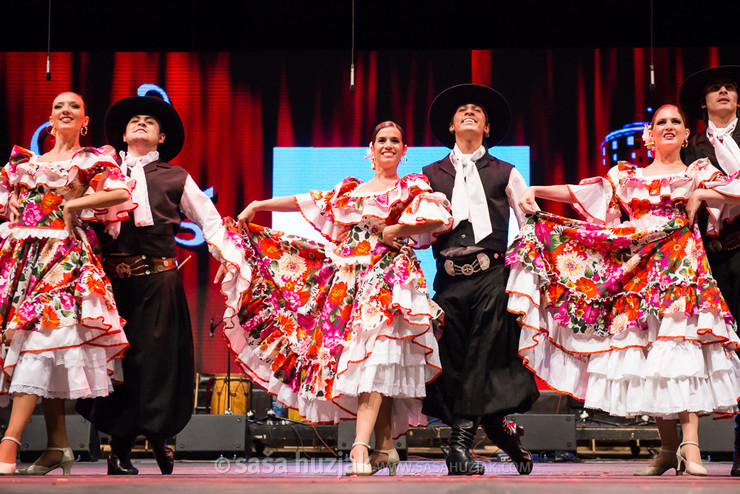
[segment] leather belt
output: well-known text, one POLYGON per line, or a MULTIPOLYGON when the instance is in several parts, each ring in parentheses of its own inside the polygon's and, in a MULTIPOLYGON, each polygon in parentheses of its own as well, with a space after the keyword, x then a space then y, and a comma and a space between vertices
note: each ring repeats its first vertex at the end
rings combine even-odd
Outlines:
POLYGON ((446 259, 443 264, 445 272, 452 277, 461 275, 466 276, 470 276, 476 273, 487 270, 491 265, 491 258, 492 256, 496 263, 500 258, 503 262, 503 254, 497 252, 488 254, 482 252, 477 254, 471 263, 463 264, 456 263, 451 259, 446 259))
POLYGON ((153 257, 145 255, 136 255, 138 256, 115 257, 106 257, 103 262, 103 267, 109 278, 129 278, 133 276, 144 276, 166 271, 177 268, 177 261, 175 258, 159 257, 153 257))
POLYGON ((735 250, 740 248, 740 230, 723 235, 722 233, 717 237, 708 237, 705 243, 708 250, 714 253, 719 253, 717 252, 735 250))

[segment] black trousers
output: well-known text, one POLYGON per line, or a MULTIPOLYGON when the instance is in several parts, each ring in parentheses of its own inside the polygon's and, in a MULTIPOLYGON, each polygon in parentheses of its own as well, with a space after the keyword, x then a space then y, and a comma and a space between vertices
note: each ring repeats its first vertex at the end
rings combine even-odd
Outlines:
POLYGON ((489 269, 470 276, 449 276, 440 264, 434 284, 436 293, 434 299, 445 312, 443 334, 439 342, 442 375, 427 386, 427 393, 422 411, 451 425, 452 417, 476 418, 488 415, 502 415, 527 412, 539 395, 533 373, 524 367, 517 354, 520 330, 516 317, 506 310, 508 296, 504 293, 509 271, 501 264, 492 264, 489 269))
POLYGON ((111 280, 119 313, 127 322, 124 329, 130 344, 123 361, 123 384, 115 386, 112 394, 106 397, 78 401, 77 408, 81 415, 89 419, 99 430, 115 436, 128 437, 139 435, 164 438, 175 435, 183 429, 192 415, 194 396, 194 349, 189 312, 183 284, 177 269, 152 275, 111 280))

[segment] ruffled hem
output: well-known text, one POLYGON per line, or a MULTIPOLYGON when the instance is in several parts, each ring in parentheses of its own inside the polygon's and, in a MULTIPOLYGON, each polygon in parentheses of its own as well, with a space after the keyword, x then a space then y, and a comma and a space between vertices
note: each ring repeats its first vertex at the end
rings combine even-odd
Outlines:
POLYGON ((75 399, 108 395, 114 385, 123 381, 120 360, 129 344, 121 328, 103 333, 82 325, 75 325, 62 328, 42 328, 37 331, 16 331, 2 363, 3 372, 0 378, 0 403, 7 403, 8 395, 17 392, 25 392, 42 397, 75 399))
MULTIPOLYGON (((316 424, 335 424, 344 420, 356 420, 357 396, 347 394, 338 396, 331 400, 294 392, 291 388, 273 376, 271 366, 260 359, 246 347, 237 355, 232 345, 234 336, 238 336, 238 332, 233 332, 225 329, 224 334, 230 349, 235 353, 237 362, 252 381, 264 389, 280 403, 286 407, 297 412, 307 423, 316 424)), ((402 436, 407 432, 409 427, 427 426, 427 417, 422 412, 422 398, 398 397, 393 398, 391 417, 391 430, 394 440, 402 436)))
POLYGON ((522 293, 516 291, 516 286, 522 286, 522 274, 512 270, 509 286, 509 311, 520 315, 521 333, 518 353, 528 368, 555 390, 585 401, 588 407, 602 409, 615 415, 631 416, 649 414, 670 418, 683 411, 723 414, 733 410, 740 395, 740 362, 734 352, 740 341, 730 326, 721 318, 709 312, 703 312, 692 318, 664 316, 660 323, 654 317, 646 330, 631 329, 610 337, 574 333, 555 322, 549 310, 541 306, 538 292, 522 293))
MULTIPOLYGON (((399 436, 411 425, 420 425, 427 422, 421 411, 421 399, 425 394, 425 385, 441 373, 436 341, 431 330, 431 319, 442 315, 440 309, 428 299, 422 274, 412 269, 413 259, 398 255, 395 260, 408 269, 387 269, 391 272, 405 273, 403 283, 394 284, 392 293, 387 294, 388 302, 382 302, 375 292, 354 293, 361 300, 370 299, 371 304, 359 303, 359 310, 348 323, 354 330, 342 349, 336 366, 328 364, 334 352, 325 345, 318 349, 318 357, 312 360, 298 355, 299 350, 286 332, 274 327, 275 308, 271 306, 262 310, 249 302, 250 280, 236 263, 228 263, 229 278, 224 280, 221 290, 227 298, 224 335, 228 345, 247 374, 287 407, 295 409, 311 423, 335 423, 340 420, 354 420, 358 393, 376 391, 394 398, 393 413, 394 435, 399 436), (240 307, 256 314, 243 326, 239 319, 240 307), (293 376, 280 376, 284 365, 289 365, 294 374, 301 376, 299 384, 293 376), (260 327, 259 341, 249 336, 250 328, 260 327), (362 314, 363 310, 371 306, 371 314, 362 314), (276 371, 278 359, 285 360, 276 371), (386 310, 392 312, 390 318, 383 314, 386 310), (358 322, 364 316, 365 325, 358 322)), ((241 237, 232 237, 227 241, 248 250, 240 243, 241 237)), ((366 267, 354 266, 363 273, 366 267)))
POLYGON ((20 226, 16 225, 12 225, 7 222, 0 224, 0 238, 4 239, 9 238, 20 240, 31 238, 42 239, 54 238, 59 239, 65 239, 69 237, 69 234, 66 229, 49 228, 29 227, 20 226))

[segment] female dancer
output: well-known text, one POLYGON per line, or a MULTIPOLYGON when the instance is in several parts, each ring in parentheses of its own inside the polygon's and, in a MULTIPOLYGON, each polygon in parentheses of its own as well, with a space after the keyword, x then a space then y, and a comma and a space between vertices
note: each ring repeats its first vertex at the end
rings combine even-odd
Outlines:
POLYGON ((389 120, 375 127, 369 152, 376 175, 366 183, 350 176, 331 190, 251 202, 237 220, 244 233, 244 248, 252 273, 242 273, 227 263, 230 272, 222 286, 227 296, 226 333, 229 343, 245 371, 288 407, 296 409, 311 422, 335 422, 341 419, 357 419, 356 436, 351 453, 353 475, 370 475, 387 466, 392 476, 399 461, 392 439, 406 433, 408 426, 426 423, 420 409, 426 386, 440 371, 437 345, 431 327, 442 311, 429 299, 426 283, 410 245, 419 248, 428 246, 437 235, 449 229, 452 222, 448 202, 442 194, 433 193, 424 176, 413 173, 399 179, 397 167, 407 148, 401 127, 389 120), (248 223, 257 211, 299 211, 330 242, 324 246, 248 223), (368 458, 370 435, 375 430, 375 451, 368 458), (246 277, 250 283, 247 291, 239 286, 246 277))
POLYGON ((110 223, 126 217, 126 212, 134 209, 129 190, 114 159, 101 150, 80 147, 79 136, 86 133, 89 120, 83 99, 75 92, 63 92, 54 99, 50 120, 55 143, 51 151, 40 156, 16 146, 0 176, 0 214, 11 220, 0 225, 0 330, 5 351, 0 378, 0 405, 7 406, 12 396, 12 410, 6 433, 0 444, 0 473, 11 474, 16 471, 15 460, 22 432, 38 401, 42 400, 49 446, 33 465, 17 473, 42 475, 59 467, 68 475, 75 458, 66 437, 64 400, 107 395, 111 390, 114 377, 114 359, 121 356, 128 344, 122 329, 123 321, 118 315, 109 283, 87 237, 88 228, 79 222, 78 214, 84 209, 92 209, 99 220, 110 223), (97 192, 83 195, 91 187, 97 192))
POLYGON ((739 183, 725 179, 705 158, 685 166, 679 154, 688 137, 684 114, 672 104, 657 109, 645 140, 654 146, 655 160, 643 170, 623 161, 609 171, 607 177, 583 180, 580 185, 533 186, 521 196, 520 205, 525 213, 534 214, 508 252, 507 263, 511 266, 509 311, 522 314, 519 353, 528 367, 557 390, 584 400, 586 408, 597 408, 619 416, 655 415, 664 448, 651 466, 636 475, 659 475, 672 468, 695 475, 706 475, 698 446, 698 414, 734 413, 740 390, 740 362, 733 352, 738 345, 736 325, 708 267, 706 255, 694 216, 704 201, 715 201, 714 218, 722 217, 723 201, 737 202, 739 183), (572 220, 536 211, 534 197, 572 203, 589 221, 572 220), (684 440, 679 444, 675 419, 680 421, 684 440), (631 221, 619 224, 622 213, 631 221))

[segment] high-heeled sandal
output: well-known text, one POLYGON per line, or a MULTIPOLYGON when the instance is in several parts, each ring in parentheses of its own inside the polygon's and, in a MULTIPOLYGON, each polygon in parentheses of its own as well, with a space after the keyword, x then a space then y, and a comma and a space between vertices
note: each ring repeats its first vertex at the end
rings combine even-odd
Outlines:
MULTIPOLYGON (((16 473, 16 463, 10 463, 0 462, 0 475, 11 475, 16 473)), ((3 436, 0 442, 6 440, 11 441, 15 443, 21 448, 21 442, 17 438, 10 436, 3 436)))
POLYGON ((676 452, 677 462, 677 475, 681 475, 684 471, 690 475, 699 476, 707 476, 707 470, 700 464, 687 460, 681 453, 681 448, 685 445, 693 445, 699 448, 699 444, 691 441, 685 441, 680 444, 676 452))
POLYGON ((371 473, 373 475, 379 471, 385 468, 389 468, 389 476, 395 476, 397 471, 398 464, 400 463, 400 458, 396 449, 387 450, 378 450, 378 453, 387 455, 387 459, 376 463, 370 462, 372 468, 371 473))
POLYGON ((24 469, 17 470, 16 473, 20 475, 45 475, 58 468, 62 468, 64 476, 70 476, 71 468, 75 461, 73 450, 69 447, 64 448, 52 447, 47 447, 45 451, 57 451, 62 452, 62 457, 60 461, 50 466, 41 465, 35 463, 24 469))
MULTIPOLYGON (((651 465, 641 470, 634 472, 634 476, 659 476, 663 474, 667 471, 671 469, 677 469, 677 464, 665 465, 659 465, 651 465)), ((674 459, 673 451, 668 449, 661 449, 661 453, 670 453, 672 459, 674 459)))
POLYGON ((371 446, 364 442, 359 441, 355 441, 352 446, 353 448, 358 445, 363 446, 367 449, 368 457, 365 462, 359 463, 350 455, 352 465, 351 469, 347 471, 345 475, 349 475, 368 476, 373 474, 372 467, 369 461, 369 453, 371 446))

